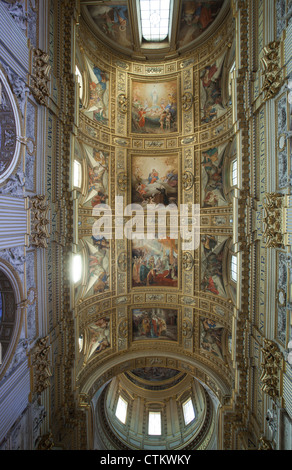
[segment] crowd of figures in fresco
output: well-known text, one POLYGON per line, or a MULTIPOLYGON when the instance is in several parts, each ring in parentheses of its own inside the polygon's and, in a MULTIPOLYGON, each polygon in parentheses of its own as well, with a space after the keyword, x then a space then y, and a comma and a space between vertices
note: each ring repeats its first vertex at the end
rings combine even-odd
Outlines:
POLYGON ((162 133, 176 132, 178 128, 177 123, 177 80, 171 80, 160 82, 146 82, 133 80, 132 85, 132 132, 137 133, 155 134, 162 133))
POLYGON ((145 240, 132 240, 132 287, 150 286, 171 287, 177 287, 178 283, 178 251, 177 240, 166 238, 167 239, 145 240))
POLYGON ((133 340, 154 339, 159 339, 177 340, 177 317, 178 313, 177 310, 158 308, 154 308, 150 309, 146 308, 147 309, 133 309, 132 316, 133 340))

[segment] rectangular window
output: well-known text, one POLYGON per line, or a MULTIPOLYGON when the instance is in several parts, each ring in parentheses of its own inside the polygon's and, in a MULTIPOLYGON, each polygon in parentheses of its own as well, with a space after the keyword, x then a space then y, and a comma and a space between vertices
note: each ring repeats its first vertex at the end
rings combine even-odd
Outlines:
POLYGON ((120 396, 118 400, 116 411, 116 417, 124 424, 126 423, 127 411, 128 404, 126 400, 125 400, 120 396))
POLYGON ((232 186, 236 186, 238 182, 237 171, 237 160, 234 160, 232 163, 232 186))
POLYGON ((231 262, 231 279, 235 282, 237 282, 237 257, 236 255, 232 255, 231 262))
POLYGON ((82 272, 82 258, 80 254, 75 254, 73 257, 72 274, 73 278, 73 282, 76 283, 80 281, 81 280, 82 272))
POLYGON ((161 435, 161 413, 159 412, 149 412, 148 435, 161 435))
POLYGON ((190 397, 184 404, 183 402, 183 410, 185 425, 187 425, 195 419, 195 414, 193 405, 192 400, 190 397))
POLYGON ((74 177, 74 186, 78 188, 82 187, 81 186, 81 165, 79 161, 75 160, 74 161, 74 171, 73 169, 74 177))
POLYGON ((75 69, 75 73, 77 77, 79 85, 79 98, 82 99, 83 93, 83 82, 82 75, 77 65, 76 65, 75 69))

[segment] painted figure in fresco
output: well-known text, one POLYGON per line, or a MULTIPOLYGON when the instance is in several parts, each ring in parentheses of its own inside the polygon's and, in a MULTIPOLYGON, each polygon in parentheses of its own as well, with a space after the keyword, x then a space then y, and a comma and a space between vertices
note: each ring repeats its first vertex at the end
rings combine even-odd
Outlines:
POLYGON ((203 206, 206 207, 214 207, 218 206, 218 199, 216 195, 213 191, 209 191, 206 195, 204 200, 203 202, 203 206))
POLYGON ((166 334, 167 326, 165 320, 159 316, 155 313, 149 312, 143 312, 142 317, 138 321, 138 331, 140 336, 144 336, 147 338, 158 338, 166 334))
POLYGON ((218 327, 214 321, 205 318, 202 322, 203 330, 201 334, 201 346, 206 350, 213 353, 217 356, 222 357, 222 337, 224 329, 223 327, 218 327))
POLYGON ((211 66, 207 66, 201 76, 201 80, 203 89, 205 94, 203 112, 204 110, 204 114, 202 118, 202 122, 208 122, 217 116, 216 105, 218 105, 223 108, 221 90, 221 77, 222 69, 218 75, 218 69, 215 63, 211 66), (215 74, 217 74, 215 78, 215 74))
POLYGON ((130 37, 128 27, 128 10, 126 5, 104 5, 100 6, 89 6, 88 8, 93 18, 104 34, 109 37, 113 40, 122 45, 126 47, 130 45, 130 37))
POLYGON ((138 125, 140 129, 144 128, 145 124, 145 120, 146 110, 145 112, 144 108, 140 108, 138 112, 138 125))
POLYGON ((203 153, 203 158, 202 165, 204 168, 206 173, 207 179, 204 190, 205 192, 204 207, 213 207, 219 205, 219 201, 225 201, 226 199, 223 186, 223 169, 226 147, 223 152, 220 152, 220 156, 217 148, 213 148, 203 153), (220 157, 220 161, 218 161, 220 157))
POLYGON ((94 80, 89 83, 90 91, 90 98, 88 111, 92 112, 95 119, 101 122, 106 122, 107 118, 107 113, 108 103, 107 105, 108 97, 108 89, 107 85, 108 79, 107 74, 97 67, 95 65, 92 69, 93 73, 97 80, 97 84, 94 80))
POLYGON ((179 36, 179 45, 180 47, 187 44, 191 41, 197 38, 202 32, 206 30, 209 25, 213 22, 219 11, 222 5, 223 1, 218 0, 216 1, 208 1, 204 2, 192 1, 187 1, 183 2, 182 10, 181 25, 179 36))
POLYGON ((202 165, 205 169, 206 171, 211 170, 213 166, 218 160, 218 148, 212 148, 207 151, 203 152, 203 158, 202 165))
POLYGON ((205 254, 207 255, 216 247, 217 243, 215 236, 209 235, 204 235, 201 240, 202 244, 203 245, 205 254))
POLYGON ((154 184, 159 178, 158 172, 154 169, 152 169, 152 171, 149 175, 148 180, 149 184, 154 184))
POLYGON ((177 87, 177 83, 174 79, 173 81, 154 85, 136 82, 133 85, 132 118, 132 132, 157 133, 176 131, 177 125, 177 104, 176 99, 177 87))
POLYGON ((170 186, 175 187, 178 185, 178 174, 176 169, 170 169, 172 170, 168 171, 164 179, 165 183, 166 181, 170 186))
POLYGON ((93 324, 89 326, 90 340, 89 348, 88 353, 88 358, 90 358, 93 354, 101 351, 105 349, 110 346, 110 338, 109 319, 103 318, 98 320, 93 324))
POLYGON ((208 291, 216 295, 219 295, 219 292, 216 284, 211 276, 210 277, 204 276, 201 286, 203 291, 208 291))

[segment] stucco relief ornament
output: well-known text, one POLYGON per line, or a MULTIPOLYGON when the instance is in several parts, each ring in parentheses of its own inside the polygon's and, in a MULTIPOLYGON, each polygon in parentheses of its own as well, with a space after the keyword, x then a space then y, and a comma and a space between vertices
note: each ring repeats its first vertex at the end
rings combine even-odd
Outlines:
POLYGON ((185 92, 182 97, 182 105, 183 111, 188 111, 192 107, 194 99, 192 93, 188 92, 185 92))
POLYGON ((125 173, 119 173, 117 176, 117 183, 120 190, 125 191, 127 188, 127 174, 125 173))
POLYGON ((128 110, 128 102, 127 98, 125 94, 122 93, 118 95, 118 108, 121 113, 126 114, 128 110))
POLYGON ((194 182, 194 178, 193 174, 189 171, 185 171, 183 174, 182 178, 183 186, 185 190, 190 190, 193 186, 194 182))
POLYGON ((39 104, 43 105, 47 105, 47 99, 50 93, 48 83, 50 79, 50 75, 51 65, 48 64, 49 59, 49 55, 40 49, 33 49, 33 72, 30 78, 30 89, 34 97, 39 104))
POLYGON ((191 323, 190 320, 186 319, 184 319, 182 324, 183 330, 182 328, 182 333, 185 339, 189 339, 192 338, 193 334, 193 328, 191 323))
POLYGON ((125 272, 127 269, 127 253, 125 252, 121 252, 118 258, 118 268, 121 270, 119 271, 125 272))
POLYGON ((49 226, 49 208, 48 203, 44 195, 37 195, 30 199, 31 221, 31 245, 40 248, 48 248, 48 238, 50 237, 49 226))
POLYGON ((128 324, 127 320, 122 320, 119 325, 118 329, 118 333, 119 337, 123 339, 127 338, 128 334, 128 324))
POLYGON ((264 101, 274 97, 279 91, 283 84, 284 79, 283 74, 281 67, 280 48, 280 41, 273 41, 263 48, 263 56, 261 60, 263 71, 263 82, 262 91, 264 94, 264 101))
POLYGON ((265 225, 265 230, 263 235, 266 237, 266 247, 282 247, 284 239, 282 231, 283 221, 283 201, 284 199, 282 194, 270 193, 266 195, 266 203, 263 204, 265 213, 263 220, 265 225))
POLYGON ((194 262, 194 260, 192 254, 189 252, 184 252, 182 256, 182 266, 185 271, 189 271, 193 268, 194 262))
POLYGON ((32 356, 33 372, 33 391, 38 394, 41 394, 50 384, 50 378, 52 375, 51 366, 49 358, 50 351, 50 347, 48 344, 48 336, 39 339, 31 352, 32 356))
POLYGON ((26 30, 28 21, 31 19, 31 15, 30 15, 25 11, 25 7, 21 2, 15 1, 5 1, 6 6, 11 16, 19 27, 23 30, 26 30))
POLYGON ((262 368, 262 373, 260 379, 262 384, 261 389, 266 393, 273 399, 277 398, 279 395, 279 377, 283 363, 283 356, 278 347, 277 344, 270 340, 264 338, 264 346, 261 350, 263 355, 264 362, 261 364, 262 368))

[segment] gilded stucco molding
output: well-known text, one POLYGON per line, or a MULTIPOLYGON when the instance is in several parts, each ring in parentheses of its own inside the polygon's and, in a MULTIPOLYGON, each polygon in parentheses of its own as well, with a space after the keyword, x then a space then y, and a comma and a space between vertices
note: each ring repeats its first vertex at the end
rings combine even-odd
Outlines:
POLYGON ((284 360, 283 356, 277 344, 274 342, 265 338, 264 339, 264 344, 262 349, 263 361, 261 365, 262 369, 260 378, 261 382, 261 389, 267 394, 274 400, 280 397, 281 375, 283 370, 284 360))
POLYGON ((275 97, 281 88, 284 82, 284 76, 283 71, 281 65, 281 41, 273 41, 264 47, 263 51, 263 55, 261 61, 263 72, 262 70, 263 82, 262 88, 261 90, 264 95, 264 102, 270 99, 275 97))
POLYGON ((38 48, 34 48, 32 52, 33 54, 33 71, 29 78, 29 86, 33 96, 37 102, 41 105, 47 105, 47 100, 50 95, 50 91, 49 86, 51 66, 48 62, 49 62, 49 56, 50 55, 38 48))
POLYGON ((49 357, 50 353, 49 336, 39 339, 34 347, 30 353, 33 370, 33 384, 32 389, 33 393, 40 394, 50 386, 50 379, 52 375, 52 369, 51 362, 49 357))

